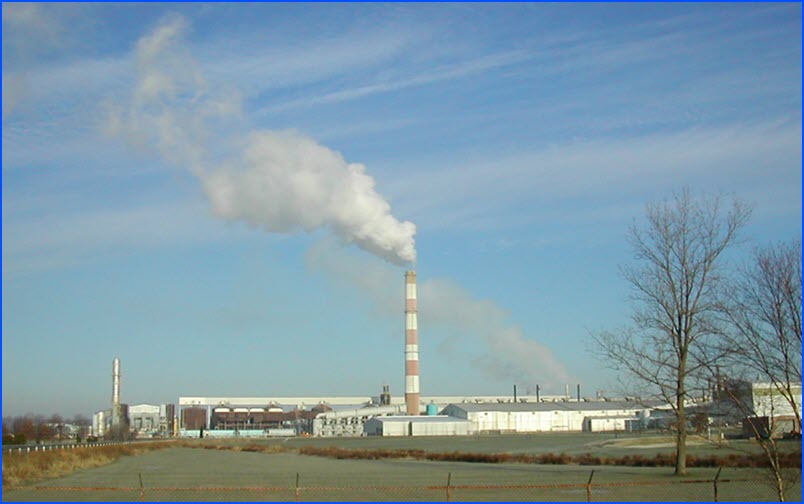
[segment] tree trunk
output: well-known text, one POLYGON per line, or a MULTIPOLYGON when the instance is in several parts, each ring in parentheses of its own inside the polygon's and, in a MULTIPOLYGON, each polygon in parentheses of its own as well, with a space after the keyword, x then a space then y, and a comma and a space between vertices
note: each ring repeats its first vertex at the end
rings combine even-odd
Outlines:
MULTIPOLYGON (((682 392, 677 395, 677 430, 676 451, 677 455, 676 459, 675 476, 681 476, 686 475, 686 454, 687 450, 686 443, 687 432, 686 419, 686 414, 684 402, 684 394, 682 392)), ((683 391, 683 385, 677 389, 683 391)))

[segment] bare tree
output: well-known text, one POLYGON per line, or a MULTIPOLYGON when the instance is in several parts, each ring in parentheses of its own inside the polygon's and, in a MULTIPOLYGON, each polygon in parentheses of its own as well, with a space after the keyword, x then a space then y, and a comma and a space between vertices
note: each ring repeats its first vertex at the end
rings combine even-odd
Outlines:
MULTIPOLYGON (((800 443, 787 447, 778 440, 779 430, 777 424, 778 417, 773 414, 773 400, 769 403, 770 409, 760 416, 755 414, 758 408, 757 399, 763 403, 767 393, 774 390, 770 384, 761 384, 757 386, 749 380, 738 378, 723 378, 717 390, 720 400, 728 403, 728 407, 743 418, 743 434, 754 439, 756 444, 751 446, 759 446, 766 458, 767 475, 779 501, 785 501, 788 493, 801 479, 800 443)), ((756 453, 753 449, 742 448, 747 453, 756 453)), ((732 449, 741 449, 732 445, 732 449)))
POLYGON ((722 312, 727 325, 722 344, 728 352, 730 371, 734 376, 743 376, 742 380, 726 382, 723 390, 745 419, 744 424, 755 439, 767 458, 769 473, 780 501, 784 501, 787 490, 800 480, 800 468, 786 467, 784 446, 777 441, 783 416, 792 417, 792 432, 801 436, 802 350, 802 300, 801 241, 795 240, 756 250, 750 264, 742 269, 741 274, 726 291, 722 312), (754 377, 765 383, 753 385, 754 377), (729 387, 734 383, 742 384, 736 387, 729 387))
POLYGON ((77 440, 86 439, 89 433, 89 430, 92 424, 91 420, 87 417, 78 413, 73 419, 72 423, 78 427, 77 440))
POLYGON ((725 346, 731 350, 730 356, 737 366, 743 366, 770 384, 771 388, 783 399, 793 416, 795 432, 801 433, 802 337, 802 300, 801 241, 795 240, 755 251, 752 263, 744 269, 738 281, 729 289, 723 311, 728 324, 728 331, 724 334, 725 346))
POLYGON ((66 428, 65 422, 63 418, 60 414, 53 414, 48 420, 48 424, 53 430, 55 435, 59 441, 63 440, 66 428))
POLYGON ((53 438, 55 430, 49 425, 47 420, 44 415, 39 414, 33 416, 34 435, 37 445, 43 441, 48 440, 53 438))
POLYGON ((34 422, 34 418, 33 414, 29 413, 23 416, 17 416, 12 419, 12 427, 15 435, 26 442, 36 438, 36 428, 34 422))
POLYGON ((633 327, 620 333, 604 331, 593 336, 597 352, 610 366, 626 372, 646 386, 657 396, 670 404, 675 415, 676 439, 676 475, 686 475, 687 401, 692 398, 692 386, 702 375, 710 363, 720 356, 712 354, 708 341, 718 333, 715 325, 718 303, 716 294, 723 279, 721 273, 724 251, 737 243, 739 233, 750 217, 751 208, 735 198, 726 210, 721 196, 694 198, 687 187, 669 201, 647 205, 645 227, 634 225, 629 229, 628 241, 634 254, 634 263, 621 268, 622 277, 632 286, 634 309, 632 317, 633 327))

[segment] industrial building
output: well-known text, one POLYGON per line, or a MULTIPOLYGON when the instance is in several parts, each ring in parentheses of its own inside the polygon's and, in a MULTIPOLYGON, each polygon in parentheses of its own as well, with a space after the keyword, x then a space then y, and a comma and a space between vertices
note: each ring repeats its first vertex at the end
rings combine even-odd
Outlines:
POLYGON ((91 435, 101 438, 109 436, 114 432, 113 426, 117 423, 119 429, 127 430, 129 426, 128 417, 129 405, 120 402, 117 406, 118 415, 113 416, 114 408, 107 409, 97 412, 93 415, 93 421, 91 435))
POLYGON ((364 435, 366 423, 374 418, 387 417, 398 415, 402 412, 403 407, 399 405, 377 406, 318 413, 312 421, 312 435, 326 437, 348 437, 364 435))
POLYGON ((129 428, 134 437, 165 437, 172 436, 174 430, 175 406, 171 404, 152 405, 146 404, 135 405, 129 406, 127 414, 129 428))
POLYGON ((569 398, 569 384, 563 396, 542 396, 536 384, 536 395, 517 396, 515 385, 512 396, 422 396, 420 386, 417 280, 415 271, 406 271, 404 277, 404 341, 404 394, 392 398, 388 385, 383 386, 382 393, 376 396, 332 397, 179 397, 177 410, 171 405, 156 406, 144 404, 128 407, 121 402, 120 388, 121 376, 119 359, 114 358, 112 408, 96 415, 97 434, 102 435, 116 425, 139 436, 174 435, 197 437, 309 436, 426 436, 489 433, 611 431, 630 430, 646 427, 653 408, 666 404, 631 401, 582 400, 578 384, 576 401, 569 398))
POLYGON ((519 433, 542 432, 572 432, 610 430, 633 430, 646 426, 652 409, 661 406, 665 406, 664 402, 608 401, 542 401, 532 403, 526 402, 449 404, 440 414, 467 420, 471 423, 470 433, 519 433))
POLYGON ((231 431, 239 433, 249 430, 275 434, 280 432, 289 433, 284 435, 303 435, 312 433, 312 420, 321 413, 327 412, 331 409, 324 405, 319 405, 309 410, 295 408, 289 411, 284 411, 282 407, 273 404, 266 407, 218 407, 214 408, 209 426, 210 431, 231 431))
POLYGON ((467 435, 470 431, 470 421, 444 415, 434 416, 379 416, 369 419, 365 422, 364 433, 369 436, 442 436, 467 435))
MULTIPOLYGON (((447 435, 484 433, 577 432, 626 431, 647 428, 653 411, 668 404, 658 401, 571 400, 552 396, 537 401, 531 396, 520 397, 516 403, 511 398, 489 397, 462 398, 433 396, 420 398, 429 402, 426 406, 420 405, 419 411, 427 415, 406 415, 407 401, 391 398, 385 406, 369 401, 362 405, 346 404, 357 398, 324 398, 336 404, 337 409, 327 404, 319 404, 309 410, 294 407, 284 412, 278 402, 292 402, 301 398, 273 398, 271 408, 248 406, 256 402, 269 402, 268 398, 179 398, 180 405, 190 402, 195 405, 182 409, 182 435, 196 437, 202 428, 209 432, 226 431, 238 436, 247 430, 262 431, 267 435, 269 429, 285 429, 293 435, 310 435, 318 437, 347 437, 369 435, 430 435, 439 430, 447 435), (228 406, 211 406, 216 401, 228 406), (421 425, 410 418, 421 418, 421 425), (463 402, 451 402, 457 398, 463 402)), ((308 403, 316 398, 304 398, 308 403)), ((211 435, 225 435, 220 432, 211 435)))
POLYGON ((109 438, 126 439, 130 437, 168 437, 174 435, 177 425, 175 414, 175 405, 171 404, 152 405, 142 404, 130 406, 121 402, 121 367, 119 358, 114 358, 112 369, 112 399, 110 408, 94 413, 92 421, 91 435, 100 438, 109 438))
POLYGON ((782 394, 776 384, 765 382, 756 382, 734 381, 729 384, 730 394, 739 404, 739 413, 741 417, 744 437, 770 437, 779 438, 790 434, 800 436, 802 431, 801 421, 802 383, 791 384, 792 399, 798 411, 798 416, 789 399, 782 394))
POLYGON ((147 433, 153 433, 158 431, 160 419, 160 409, 158 405, 141 404, 129 406, 128 412, 129 424, 131 430, 138 435, 143 435, 147 433))

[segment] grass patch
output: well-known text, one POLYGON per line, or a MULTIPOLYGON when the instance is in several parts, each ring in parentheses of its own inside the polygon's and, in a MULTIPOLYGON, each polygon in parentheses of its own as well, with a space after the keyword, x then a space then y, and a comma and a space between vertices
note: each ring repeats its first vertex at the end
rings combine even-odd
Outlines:
POLYGON ((123 456, 134 455, 150 451, 181 445, 182 441, 155 442, 101 446, 87 446, 70 449, 41 451, 18 453, 5 453, 2 459, 2 488, 13 488, 47 479, 64 476, 77 470, 98 467, 111 463, 123 456))
MULTIPOLYGON (((663 452, 653 455, 631 454, 623 455, 569 451, 538 453, 524 453, 501 451, 447 450, 447 445, 435 446, 436 450, 419 448, 344 448, 330 445, 322 446, 294 446, 289 443, 268 442, 257 440, 182 439, 176 440, 147 442, 118 445, 22 453, 8 453, 3 456, 3 488, 14 488, 47 479, 65 476, 77 470, 97 467, 109 464, 122 457, 169 447, 181 447, 220 451, 274 454, 285 453, 345 460, 384 460, 401 459, 450 463, 465 462, 484 464, 502 464, 509 463, 551 466, 586 466, 671 467, 675 465, 675 454, 663 452)), ((730 453, 711 454, 701 453, 688 455, 686 466, 702 468, 726 467, 731 468, 768 468, 767 458, 761 453, 730 453)), ((799 445, 782 454, 783 467, 801 469, 801 449, 799 445)), ((560 449, 567 448, 565 443, 560 449)), ((457 440, 464 443, 468 440, 457 440)))

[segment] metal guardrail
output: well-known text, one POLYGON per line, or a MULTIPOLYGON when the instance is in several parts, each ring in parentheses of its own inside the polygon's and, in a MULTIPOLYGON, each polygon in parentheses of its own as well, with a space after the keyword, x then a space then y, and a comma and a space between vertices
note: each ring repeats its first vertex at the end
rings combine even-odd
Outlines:
POLYGON ((106 441, 102 442, 82 443, 68 443, 46 444, 11 445, 2 446, 3 453, 26 453, 43 451, 60 450, 81 448, 90 447, 94 447, 129 444, 141 441, 121 441, 119 442, 106 441))

